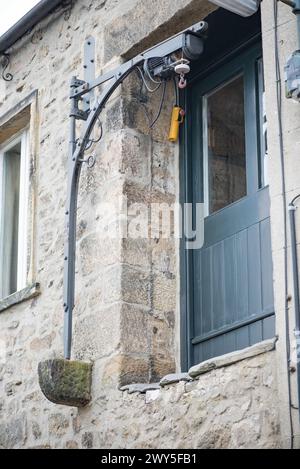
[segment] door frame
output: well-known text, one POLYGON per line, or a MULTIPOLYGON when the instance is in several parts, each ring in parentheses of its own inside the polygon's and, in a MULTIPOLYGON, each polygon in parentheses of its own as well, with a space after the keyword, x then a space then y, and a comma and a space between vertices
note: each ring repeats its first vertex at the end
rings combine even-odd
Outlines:
MULTIPOLYGON (((187 112, 180 142, 180 161, 179 165, 180 175, 180 204, 203 200, 204 193, 195 195, 194 188, 201 185, 196 183, 198 178, 204 179, 202 160, 196 172, 191 163, 192 153, 191 149, 192 141, 190 137, 192 131, 193 121, 201 122, 201 129, 199 133, 202 147, 202 118, 199 114, 202 110, 202 106, 197 107, 196 116, 189 112, 187 91, 182 98, 182 106, 187 112)), ((187 370, 192 361, 191 332, 193 328, 193 296, 190 291, 193 275, 193 260, 192 251, 185 249, 185 240, 182 239, 180 245, 180 338, 181 342, 180 353, 181 366, 182 370, 187 370)), ((236 48, 205 69, 200 70, 201 64, 193 71, 189 84, 192 85, 197 82, 209 80, 211 75, 218 75, 218 69, 227 70, 225 81, 222 74, 219 79, 220 84, 226 82, 230 76, 235 77, 239 71, 243 70, 242 58, 250 57, 262 55, 261 35, 257 34, 242 45, 236 48)), ((245 127, 249 133, 248 127, 253 138, 246 138, 246 153, 252 152, 251 145, 256 145, 255 152, 258 156, 262 155, 262 140, 260 136, 260 130, 261 120, 246 115, 248 107, 245 100, 245 127)), ((256 192, 262 185, 262 173, 261 169, 262 161, 258 160, 254 170, 249 168, 251 184, 247 183, 247 196, 256 192)), ((256 72, 256 76, 252 77, 251 84, 255 78, 256 87, 245 92, 245 99, 251 100, 250 108, 259 109, 260 101, 259 91, 261 87, 258 78, 262 71, 261 65, 256 72)), ((245 88, 249 87, 249 83, 245 83, 245 88)), ((205 190, 202 183, 202 192, 205 190)), ((248 173, 248 164, 246 160, 247 168, 248 173)))

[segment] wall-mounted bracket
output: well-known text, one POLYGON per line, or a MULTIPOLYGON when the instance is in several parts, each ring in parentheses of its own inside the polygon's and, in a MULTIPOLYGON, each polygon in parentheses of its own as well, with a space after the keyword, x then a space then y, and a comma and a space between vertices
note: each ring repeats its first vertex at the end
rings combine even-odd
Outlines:
MULTIPOLYGON (((86 121, 90 110, 87 106, 85 101, 84 105, 80 108, 79 103, 84 100, 80 97, 79 97, 72 100, 72 103, 70 112, 69 117, 73 117, 77 120, 82 120, 86 121)), ((80 86, 81 87, 83 87, 86 91, 88 88, 88 83, 84 80, 80 80, 75 77, 72 77, 70 87, 70 97, 72 97, 73 91, 75 89, 80 86)))
POLYGON ((68 180, 66 214, 66 235, 64 258, 64 357, 69 360, 71 356, 72 330, 72 314, 74 306, 75 282, 76 227, 76 219, 78 187, 82 163, 85 161, 84 156, 85 151, 90 147, 92 132, 106 103, 112 94, 130 73, 138 67, 143 66, 144 62, 149 59, 171 57, 174 53, 179 51, 182 58, 186 53, 188 59, 197 59, 201 54, 203 49, 200 44, 205 36, 208 26, 206 22, 201 21, 181 32, 140 54, 111 71, 105 74, 95 78, 94 41, 90 36, 85 42, 84 73, 84 80, 80 80, 76 77, 72 78, 70 86, 70 98, 71 102, 69 152, 68 163, 68 180), (85 119, 80 139, 76 138, 76 119, 85 119), (95 102, 94 88, 107 84, 95 102))
MULTIPOLYGON (((89 83, 95 79, 95 40, 91 35, 85 40, 84 51, 84 79, 85 83, 89 83)), ((87 92, 83 97, 82 110, 89 112, 91 107, 93 106, 94 96, 94 90, 87 92)))
POLYGON ((9 81, 8 82, 13 80, 13 76, 11 73, 7 72, 6 71, 8 67, 10 62, 10 58, 9 54, 3 53, 1 55, 3 63, 2 66, 3 67, 1 76, 5 81, 9 81))

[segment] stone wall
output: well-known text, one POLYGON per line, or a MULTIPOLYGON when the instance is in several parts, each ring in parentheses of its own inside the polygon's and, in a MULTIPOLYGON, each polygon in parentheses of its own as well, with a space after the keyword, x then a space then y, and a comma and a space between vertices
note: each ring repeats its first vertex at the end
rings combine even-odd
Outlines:
MULTIPOLYGON (((183 448, 280 448, 282 444, 279 422, 279 402, 276 382, 277 376, 275 353, 270 340, 264 347, 258 346, 256 352, 252 350, 249 358, 235 358, 235 362, 230 365, 233 354, 228 354, 228 358, 222 360, 222 366, 212 359, 208 365, 202 365, 201 375, 191 379, 184 375, 182 380, 173 384, 157 385, 147 386, 125 386, 123 392, 117 389, 104 386, 100 383, 99 374, 94 369, 93 388, 93 399, 87 407, 80 409, 51 405, 37 393, 27 396, 19 392, 19 398, 24 406, 31 404, 30 416, 24 412, 0 424, 0 447, 53 448, 183 448), (218 366, 214 370, 211 365, 218 366)), ((7 395, 16 396, 16 388, 23 383, 16 383, 7 395)))
MULTIPOLYGON (((178 249, 174 241, 165 239, 104 240, 99 238, 99 227, 106 222, 101 203, 106 201, 122 203, 127 196, 128 203, 152 202, 171 203, 178 200, 178 148, 166 141, 173 98, 172 89, 168 89, 169 103, 164 107, 159 124, 150 133, 136 93, 137 77, 130 78, 108 103, 103 120, 104 138, 95 150, 96 164, 92 170, 83 168, 79 194, 77 246, 76 303, 74 314, 74 358, 93 361, 93 397, 89 407, 80 410, 53 405, 44 398, 38 385, 37 366, 39 361, 62 356, 62 282, 68 127, 68 86, 71 75, 82 75, 83 42, 88 35, 95 35, 97 45, 97 73, 142 49, 205 17, 214 7, 208 1, 202 0, 151 1, 139 0, 77 0, 70 13, 46 19, 16 45, 12 51, 10 69, 15 78, 9 83, 0 80, 0 116, 37 89, 37 108, 31 120, 31 137, 37 144, 31 147, 31 165, 36 195, 32 208, 35 218, 31 247, 33 256, 30 271, 32 280, 41 284, 41 295, 0 312, 0 447, 87 448, 92 447, 274 447, 283 444, 277 411, 278 398, 275 351, 208 373, 195 382, 175 384, 151 394, 141 395, 121 393, 117 388, 128 383, 156 381, 166 374, 179 369, 179 278, 178 249)), ((156 113, 158 97, 149 104, 150 112, 156 113)))
MULTIPOLYGON (((122 397, 116 391, 111 400, 99 392, 96 403, 99 417, 95 416, 97 424, 89 427, 95 446, 106 448, 261 448, 274 448, 280 446, 280 430, 278 424, 278 399, 276 389, 276 371, 273 351, 245 361, 243 361, 231 366, 215 370, 203 375, 199 379, 189 383, 183 382, 167 386, 160 390, 147 391, 145 395, 125 393, 122 397)), ((82 424, 86 425, 86 410, 80 410, 79 414, 82 424)))
MULTIPOLYGON (((262 4, 262 17, 264 68, 266 91, 266 107, 268 123, 268 168, 270 185, 272 250, 276 323, 276 331, 280 338, 278 345, 277 364, 279 372, 279 390, 281 405, 281 419, 284 442, 289 442, 291 433, 290 414, 292 414, 293 423, 294 443, 298 448, 300 443, 300 437, 297 389, 297 374, 293 372, 296 362, 295 356, 296 344, 294 333, 295 325, 292 268, 290 248, 291 243, 290 237, 289 222, 287 228, 287 265, 288 281, 286 299, 284 283, 285 274, 284 205, 287 214, 287 206, 294 196, 300 192, 299 177, 299 138, 297 137, 300 119, 300 107, 291 100, 285 99, 284 65, 292 52, 298 49, 296 21, 291 9, 280 2, 278 6, 279 10, 278 17, 278 47, 281 76, 282 100, 282 116, 284 155, 284 166, 283 171, 281 166, 276 87, 275 60, 274 23, 273 3, 265 0, 262 4), (291 361, 287 367, 289 351, 287 346, 286 333, 287 328, 291 345, 290 354, 291 361), (292 407, 290 409, 288 383, 288 375, 290 375, 291 385, 291 399, 292 407), (283 197, 282 172, 285 176, 285 190, 286 202, 283 197), (288 312, 285 310, 286 300, 288 312)), ((300 229, 300 217, 296 215, 297 233, 300 229)))

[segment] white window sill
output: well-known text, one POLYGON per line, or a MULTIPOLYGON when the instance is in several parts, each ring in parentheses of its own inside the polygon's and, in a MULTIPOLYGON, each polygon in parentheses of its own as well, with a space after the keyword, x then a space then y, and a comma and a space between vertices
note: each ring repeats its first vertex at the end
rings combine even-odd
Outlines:
POLYGON ((0 312, 1 312, 13 306, 22 302, 30 299, 39 295, 40 293, 40 285, 39 283, 35 283, 33 284, 28 286, 19 291, 15 292, 7 297, 0 300, 0 312))

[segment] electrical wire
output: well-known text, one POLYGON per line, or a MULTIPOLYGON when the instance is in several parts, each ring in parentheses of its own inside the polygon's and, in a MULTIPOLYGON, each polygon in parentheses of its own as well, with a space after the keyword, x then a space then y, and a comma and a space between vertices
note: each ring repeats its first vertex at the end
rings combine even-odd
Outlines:
POLYGON ((136 67, 136 69, 138 73, 138 75, 141 79, 141 86, 140 93, 139 102, 141 105, 145 114, 149 124, 149 128, 152 129, 158 120, 161 114, 163 106, 165 100, 167 81, 165 80, 160 81, 158 86, 154 89, 149 88, 149 87, 146 81, 143 73, 140 67, 136 67), (151 119, 147 108, 144 101, 142 94, 142 90, 143 84, 147 90, 151 93, 153 93, 157 91, 161 86, 163 87, 160 102, 158 111, 154 119, 152 121, 151 119))
POLYGON ((287 349, 288 385, 289 415, 291 438, 291 449, 294 449, 294 433, 292 411, 291 385, 290 368, 291 351, 289 322, 288 299, 288 270, 287 247, 287 212, 286 185, 285 166, 284 155, 283 134, 282 111, 282 84, 279 53, 278 44, 278 0, 273 0, 274 10, 274 32, 275 48, 276 82, 276 92, 278 116, 280 151, 281 174, 282 184, 282 198, 284 222, 284 272, 285 306, 286 345, 287 349))
POLYGON ((160 84, 163 82, 160 79, 159 81, 154 79, 151 74, 148 67, 148 61, 147 59, 144 63, 144 69, 148 77, 153 83, 160 84))
POLYGON ((158 111, 156 116, 150 125, 150 129, 152 129, 154 125, 155 125, 159 118, 161 114, 165 98, 167 82, 165 81, 164 80, 162 93, 161 95, 161 99, 158 111))
POLYGON ((160 84, 154 88, 150 88, 150 87, 146 81, 146 80, 142 71, 140 68, 141 67, 136 67, 141 77, 143 83, 145 87, 149 93, 153 93, 155 92, 161 87, 162 83, 163 82, 155 82, 160 84))
POLYGON ((290 205, 294 205, 295 201, 300 198, 300 194, 297 195, 291 200, 290 205))
POLYGON ((179 91, 178 84, 175 77, 173 77, 174 92, 175 98, 175 106, 178 106, 179 104, 179 91))

